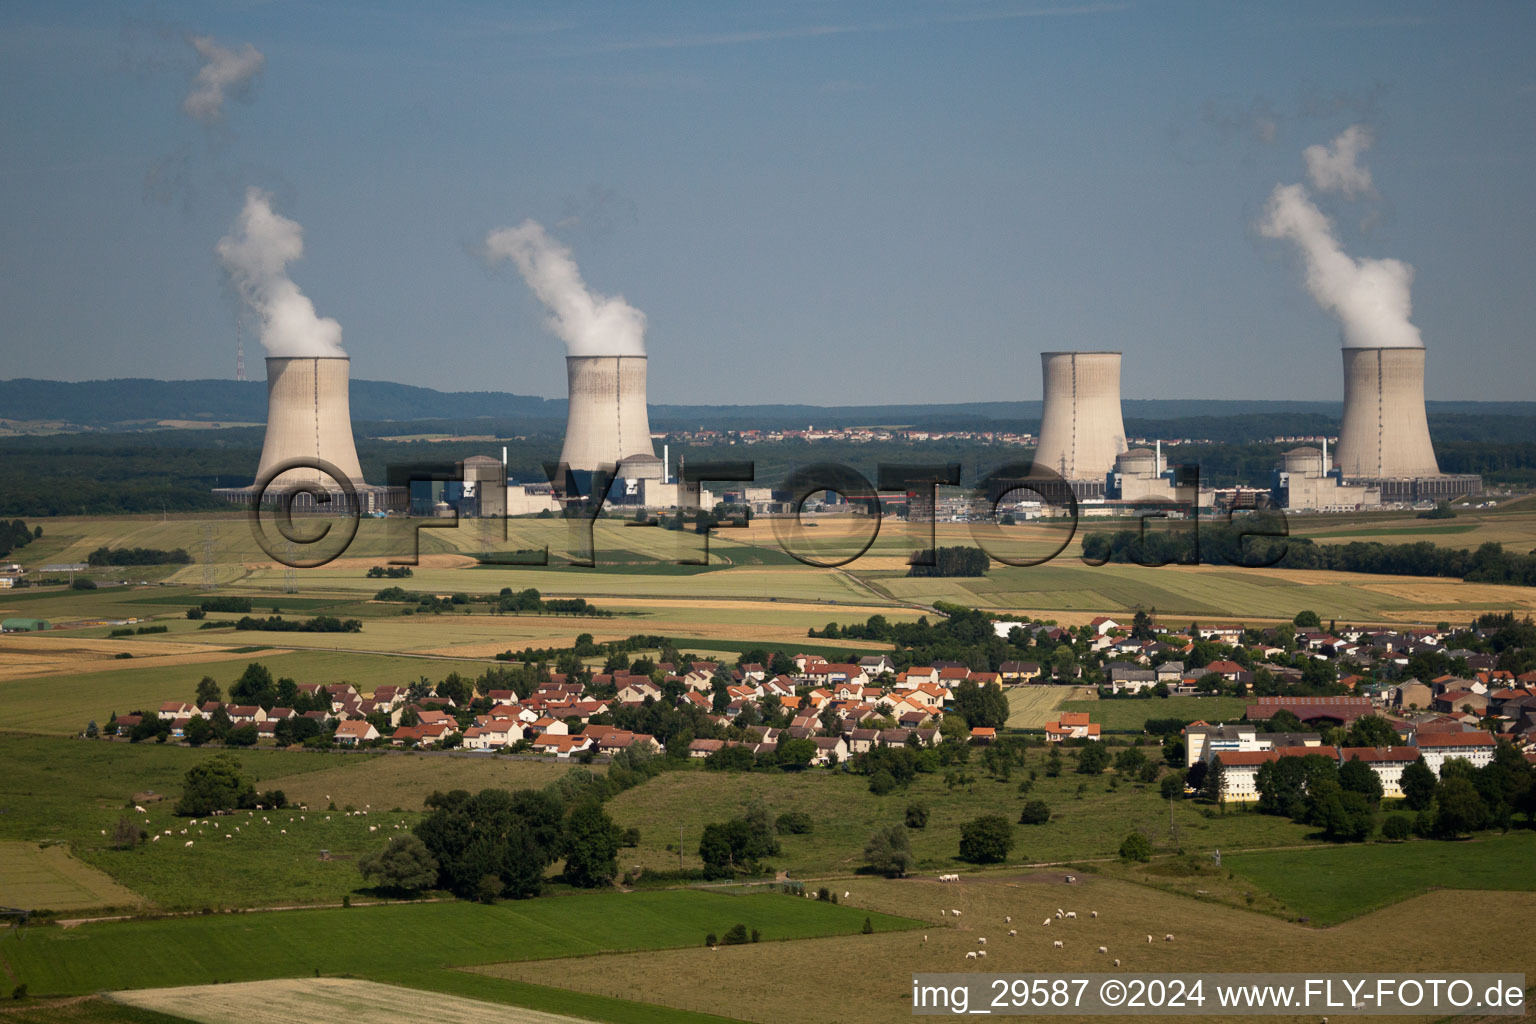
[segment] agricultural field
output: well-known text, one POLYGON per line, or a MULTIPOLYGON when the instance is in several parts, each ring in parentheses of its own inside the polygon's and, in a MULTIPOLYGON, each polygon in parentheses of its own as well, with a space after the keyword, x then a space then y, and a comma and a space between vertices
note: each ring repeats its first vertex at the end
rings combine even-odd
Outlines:
POLYGON ((71 910, 102 907, 135 907, 143 902, 139 896, 113 881, 108 875, 75 859, 66 845, 16 841, 0 841, 0 906, 25 908, 42 907, 58 910, 71 910))
POLYGON ((1059 709, 1067 698, 1083 695, 1084 688, 1070 686, 1036 685, 1011 687, 1007 691, 1009 714, 1006 724, 1009 729, 1042 729, 1047 722, 1058 720, 1059 709))
MULTIPOLYGON (((564 986, 591 994, 644 990, 651 1001, 689 1011, 723 1014, 765 1024, 818 1024, 828 1019, 825 1000, 783 983, 785 978, 820 977, 835 965, 858 964, 858 997, 837 1002, 837 1019, 852 1024, 875 1024, 910 1015, 911 973, 974 970, 963 956, 987 936, 993 970, 1104 971, 1116 957, 1127 972, 1270 971, 1428 971, 1454 969, 1530 970, 1525 923, 1536 909, 1536 893, 1434 892, 1324 930, 1244 910, 1191 899, 1077 869, 1078 884, 1066 885, 1060 869, 963 876, 958 886, 926 879, 860 879, 838 884, 852 893, 846 904, 917 916, 930 922, 924 933, 890 932, 717 950, 689 948, 480 967, 475 970, 521 981, 558 977, 564 986), (1079 919, 1040 926, 1058 907, 1077 911, 1079 919), (1469 900, 1489 906, 1489 913, 1467 913, 1469 900), (963 910, 960 920, 937 915, 943 907, 963 910), (1170 931, 1176 941, 1160 941, 1170 931)), ((1172 1015, 1158 1018, 1171 1021, 1210 1019, 1172 1015)))
POLYGON ((693 889, 662 892, 583 894, 486 905, 454 901, 86 923, 69 929, 29 929, 24 939, 13 931, 0 938, 0 958, 33 995, 42 996, 334 974, 390 981, 390 975, 507 960, 529 960, 630 950, 702 945, 706 933, 722 934, 737 922, 761 931, 765 948, 782 940, 858 933, 867 915, 876 931, 905 930, 918 924, 902 916, 800 899, 778 893, 728 894, 693 889))

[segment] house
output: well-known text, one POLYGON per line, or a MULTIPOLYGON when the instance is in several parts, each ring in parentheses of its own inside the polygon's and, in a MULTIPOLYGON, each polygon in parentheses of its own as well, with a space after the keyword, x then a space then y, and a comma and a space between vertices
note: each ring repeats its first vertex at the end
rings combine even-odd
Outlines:
POLYGON ((1117 694, 1124 692, 1137 693, 1154 688, 1159 682, 1157 674, 1153 669, 1142 667, 1130 662, 1114 662, 1107 666, 1111 691, 1117 694))
POLYGON ((1045 729, 1047 742, 1060 742, 1066 739, 1086 738, 1097 741, 1101 739, 1101 725, 1090 722, 1088 713, 1063 712, 1058 721, 1046 723, 1045 729))
POLYGON ((514 744, 523 738, 523 728, 513 719, 502 718, 493 720, 484 724, 477 724, 465 730, 463 736, 463 745, 465 749, 476 750, 499 750, 514 744))
POLYGON ((846 741, 840 736, 834 737, 814 737, 812 741, 817 749, 812 759, 812 764, 819 765, 827 765, 840 763, 848 758, 849 750, 846 741))
POLYGON ((1098 635, 1103 636, 1107 635, 1111 630, 1115 630, 1120 628, 1119 624, 1114 620, 1106 616, 1097 616, 1091 620, 1089 625, 1098 635))
POLYGON ((978 744, 988 744, 994 742, 997 737, 997 729, 990 727, 976 727, 971 729, 970 734, 970 742, 978 744))
POLYGON ((162 720, 174 720, 181 718, 201 715, 200 709, 189 703, 177 701, 170 701, 161 704, 157 717, 162 720))
POLYGON ((335 741, 338 745, 349 746, 355 746, 376 740, 381 736, 376 727, 367 721, 345 721, 338 724, 335 734, 335 741))
POLYGON ((583 735, 562 735, 542 736, 532 742, 533 750, 539 753, 552 754, 561 758, 567 758, 591 748, 594 741, 583 735))
POLYGON ((999 676, 1004 683, 1025 684, 1039 678, 1041 674, 1041 669, 1038 662, 1030 661, 1003 661, 999 667, 999 676))
POLYGON ((1171 685, 1180 681, 1186 672, 1184 661, 1173 660, 1162 663, 1153 670, 1157 681, 1171 685))
POLYGON ((867 656, 859 659, 858 666, 870 679, 885 673, 895 673, 895 665, 890 657, 884 654, 877 656, 867 656))
POLYGON ((1489 699, 1486 695, 1466 690, 1446 691, 1433 699, 1431 706, 1433 710, 1448 713, 1470 710, 1472 714, 1481 715, 1487 713, 1490 703, 1489 699))
POLYGON ((267 720, 267 712, 258 705, 227 705, 225 710, 233 724, 237 726, 247 724, 258 724, 267 720))
POLYGON ((706 758, 724 748, 725 741, 714 739, 695 739, 690 742, 688 749, 690 758, 706 758))
POLYGON ((1347 725, 1363 715, 1372 714, 1374 710, 1370 698, 1354 696, 1341 697, 1261 697, 1246 706, 1246 718, 1252 721, 1266 720, 1273 717, 1281 709, 1289 710, 1301 720, 1308 723, 1329 722, 1341 725, 1347 725))
POLYGON ((969 668, 962 666, 951 666, 938 669, 939 684, 947 689, 951 689, 972 676, 969 668))
POLYGON ((663 697, 662 689, 645 677, 632 677, 622 688, 617 691, 617 699, 620 703, 629 704, 642 704, 646 699, 659 700, 663 697))
POLYGON ((1383 796, 1389 798, 1402 798, 1401 779, 1404 769, 1418 759, 1419 751, 1413 747, 1395 746, 1386 748, 1366 747, 1339 747, 1339 760, 1341 765, 1357 759, 1367 764, 1377 775, 1383 787, 1383 796))
POLYGON ((1496 746, 1495 738, 1489 733, 1481 730, 1456 732, 1427 732, 1420 730, 1415 734, 1414 743, 1428 766, 1439 775, 1445 762, 1453 758, 1461 758, 1480 768, 1492 762, 1496 746))
POLYGON ((845 732, 849 753, 854 754, 868 753, 875 745, 879 736, 879 731, 872 728, 853 728, 845 732))

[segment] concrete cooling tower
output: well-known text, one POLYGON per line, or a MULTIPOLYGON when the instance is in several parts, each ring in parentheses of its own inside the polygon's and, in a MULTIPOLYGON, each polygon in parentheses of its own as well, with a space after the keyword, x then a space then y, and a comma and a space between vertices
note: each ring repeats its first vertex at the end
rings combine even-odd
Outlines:
MULTIPOLYGON (((343 357, 267 357, 268 410, 266 434, 255 480, 265 480, 280 464, 297 458, 327 462, 353 485, 360 511, 382 511, 405 506, 405 488, 370 487, 363 479, 352 432, 349 393, 350 359, 343 357)), ((340 482, 315 468, 301 467, 283 472, 272 479, 262 500, 268 504, 294 485, 311 485, 323 489, 331 498, 333 509, 351 508, 340 482)), ((248 503, 256 497, 255 487, 216 491, 232 502, 248 503)), ((295 499, 295 507, 309 508, 314 505, 313 495, 300 494, 295 499)))
POLYGON ((1335 457, 1346 479, 1367 479, 1431 477, 1440 473, 1431 443, 1425 412, 1425 349, 1415 347, 1394 348, 1343 348, 1344 386, 1344 410, 1335 457))
POLYGON ((649 426, 647 400, 647 358, 643 356, 567 356, 569 395, 568 420, 560 460, 577 476, 587 476, 598 467, 619 465, 617 476, 626 478, 661 479, 661 461, 655 457, 649 426))
POLYGON ((1122 415, 1120 386, 1121 352, 1046 352, 1042 354, 1043 401, 1042 424, 1034 460, 1072 482, 1079 498, 1102 492, 1106 477, 1114 468, 1117 456, 1127 451, 1122 415))

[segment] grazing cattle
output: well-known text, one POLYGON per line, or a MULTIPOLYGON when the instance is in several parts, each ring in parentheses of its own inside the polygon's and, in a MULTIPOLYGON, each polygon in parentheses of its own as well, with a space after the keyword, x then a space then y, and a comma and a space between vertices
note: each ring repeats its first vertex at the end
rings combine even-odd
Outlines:
POLYGON ((1011 916, 1006 916, 1005 914, 1005 923, 1011 923, 1011 916))
POLYGON ((1073 919, 1075 920, 1077 916, 1075 912, 1067 912, 1065 916, 1068 919, 1073 919))
POLYGON ((1174 936, 1171 932, 1164 935, 1164 942, 1170 942, 1174 941, 1174 936))
POLYGON ((145 808, 143 806, 135 805, 134 809, 136 813, 142 814, 147 813, 145 808))
POLYGON ((1107 947, 1103 946, 1099 946, 1097 951, 1101 954, 1107 954, 1107 947))
POLYGON ((951 909, 950 913, 954 916, 957 917, 961 916, 961 911, 958 909, 951 909))
POLYGON ((1097 919, 1098 915, 1097 911, 1090 911, 1090 918, 1097 919))
POLYGON ((184 847, 191 847, 194 841, 188 840, 184 845, 184 847))
POLYGON ((979 937, 977 941, 979 945, 985 945, 987 941, 986 937, 979 937))
POLYGON ((965 955, 965 959, 970 960, 974 960, 978 959, 977 953, 973 951, 974 952, 967 952, 965 955))
POLYGON ((925 934, 922 939, 922 943, 926 944, 928 940, 928 936, 925 934))
POLYGON ((845 890, 843 894, 843 899, 847 899, 850 897, 851 893, 845 890))
POLYGON ((1121 966, 1121 961, 1117 958, 1113 960, 1113 965, 1117 968, 1121 966))
POLYGON ((1153 937, 1150 933, 1146 936, 1146 940, 1149 944, 1153 942, 1153 937))
POLYGON ((158 835, 157 835, 153 837, 152 838, 151 842, 158 842, 159 838, 162 838, 158 835))
MULTIPOLYGON (((948 912, 947 910, 941 909, 940 913, 942 917, 943 916, 947 916, 948 912)), ((808 897, 811 895, 807 893, 808 897)))
POLYGON ((1053 943, 1053 948, 1058 949, 1063 949, 1063 941, 1058 940, 1053 943))
POLYGON ((1043 926, 1050 926, 1051 922, 1051 918, 1048 918, 1043 921, 1043 926))
POLYGON ((987 951, 981 949, 978 953, 979 958, 986 958, 987 954, 987 951))
POLYGON ((1018 934, 1016 930, 1010 929, 1008 933, 1009 937, 1014 937, 1018 934))

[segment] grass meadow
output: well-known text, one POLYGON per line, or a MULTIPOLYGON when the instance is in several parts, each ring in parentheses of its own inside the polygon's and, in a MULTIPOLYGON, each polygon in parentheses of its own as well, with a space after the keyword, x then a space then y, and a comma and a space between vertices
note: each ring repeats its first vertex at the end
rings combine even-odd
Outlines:
MULTIPOLYGON (((765 941, 859 933, 866 911, 770 893, 737 895, 691 890, 660 892, 586 894, 484 905, 459 901, 90 923, 69 929, 37 928, 0 936, 0 957, 34 995, 70 995, 101 991, 332 974, 344 974, 386 981, 398 973, 501 961, 589 955, 612 951, 702 945, 706 933, 722 934, 737 922, 760 930, 765 941)), ((877 931, 911 928, 917 924, 901 916, 868 913, 877 931)))
POLYGON ((1528 868, 1536 859, 1536 833, 1526 831, 1502 835, 1490 835, 1459 842, 1421 841, 1331 847, 1316 850, 1247 852, 1223 858, 1224 866, 1275 896, 1287 907, 1319 924, 1334 924, 1395 903, 1430 889, 1536 891, 1536 878, 1528 868))
POLYGON ((1099 723, 1104 732, 1142 732, 1148 719, 1179 718, 1191 721, 1202 720, 1213 723, 1239 720, 1246 712, 1247 700, 1235 697, 1208 696, 1202 697, 1134 698, 1065 700, 1059 708, 1064 712, 1088 712, 1091 721, 1099 723))

